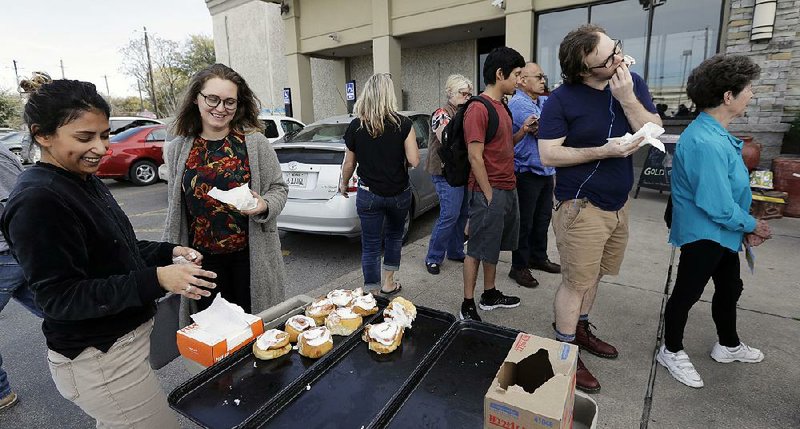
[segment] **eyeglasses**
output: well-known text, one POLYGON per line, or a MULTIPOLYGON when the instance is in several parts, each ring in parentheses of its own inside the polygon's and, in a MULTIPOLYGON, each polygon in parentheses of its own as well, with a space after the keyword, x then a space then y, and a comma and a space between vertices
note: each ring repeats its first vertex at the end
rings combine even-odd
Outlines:
POLYGON ((238 104, 238 100, 234 98, 229 98, 222 100, 219 96, 215 95, 206 95, 201 92, 199 93, 204 99, 208 107, 212 108, 216 108, 221 103, 223 104, 224 108, 228 110, 232 110, 236 109, 238 104))
POLYGON ((614 61, 614 57, 622 54, 622 41, 618 39, 615 43, 614 48, 611 55, 600 65, 590 67, 590 69, 609 68, 613 65, 614 61))
POLYGON ((474 95, 470 92, 468 91, 459 91, 458 93, 462 96, 465 97, 470 98, 474 95))
POLYGON ((522 76, 523 79, 532 78, 534 78, 538 80, 543 81, 547 80, 547 76, 544 74, 539 74, 537 75, 528 75, 522 76))

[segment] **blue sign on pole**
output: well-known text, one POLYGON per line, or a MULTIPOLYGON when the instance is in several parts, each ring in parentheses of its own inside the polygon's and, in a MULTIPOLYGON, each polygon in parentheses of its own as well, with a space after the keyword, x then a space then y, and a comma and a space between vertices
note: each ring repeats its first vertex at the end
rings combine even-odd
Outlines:
POLYGON ((291 92, 290 88, 284 88, 283 91, 283 96, 284 104, 291 104, 291 92))
POLYGON ((350 101, 354 101, 355 99, 355 81, 350 81, 346 83, 346 88, 345 86, 346 92, 346 100, 350 101))

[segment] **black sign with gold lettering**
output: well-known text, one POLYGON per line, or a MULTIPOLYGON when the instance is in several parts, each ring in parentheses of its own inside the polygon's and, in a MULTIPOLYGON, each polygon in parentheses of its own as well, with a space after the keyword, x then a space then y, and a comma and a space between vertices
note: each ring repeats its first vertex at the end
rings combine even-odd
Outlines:
POLYGON ((679 135, 664 134, 659 138, 664 144, 667 153, 664 153, 652 146, 649 147, 647 157, 643 166, 634 196, 634 199, 638 197, 640 188, 645 188, 663 191, 669 191, 672 166, 672 161, 679 135))

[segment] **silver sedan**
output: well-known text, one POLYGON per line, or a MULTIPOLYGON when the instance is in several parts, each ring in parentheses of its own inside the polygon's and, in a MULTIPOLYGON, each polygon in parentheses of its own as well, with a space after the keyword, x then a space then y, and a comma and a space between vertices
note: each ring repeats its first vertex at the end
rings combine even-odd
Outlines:
MULTIPOLYGON (((296 132, 287 135, 273 144, 282 168, 284 179, 289 187, 288 200, 277 220, 279 229, 316 234, 356 237, 361 234, 360 221, 356 211, 355 198, 346 198, 338 192, 345 147, 343 136, 349 124, 354 118, 348 114, 315 122, 296 132)), ((430 116, 425 112, 399 112, 412 120, 420 153, 420 165, 409 170, 413 198, 412 207, 406 219, 404 242, 413 219, 438 205, 438 198, 430 176, 424 169, 430 132, 430 116)), ((357 191, 357 179, 356 175, 350 182, 349 193, 354 196, 357 191)))

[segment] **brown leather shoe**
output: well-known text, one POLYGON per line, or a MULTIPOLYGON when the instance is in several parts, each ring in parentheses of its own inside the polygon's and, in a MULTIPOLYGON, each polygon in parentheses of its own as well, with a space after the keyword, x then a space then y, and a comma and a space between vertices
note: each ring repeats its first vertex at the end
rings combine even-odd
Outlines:
POLYGON ((527 268, 514 268, 513 265, 508 275, 511 278, 519 285, 528 288, 536 288, 539 284, 538 280, 535 279, 527 268))
POLYGON ((589 371, 585 366, 580 357, 579 356, 577 362, 576 383, 576 387, 581 390, 588 393, 595 393, 600 391, 601 387, 598 381, 589 371))
POLYGON ((548 259, 543 260, 545 261, 530 261, 528 267, 528 268, 555 274, 561 273, 561 266, 558 264, 553 262, 548 259))
POLYGON ((576 336, 573 343, 579 346, 581 350, 584 350, 595 355, 606 358, 618 358, 618 352, 615 347, 601 340, 594 335, 591 330, 591 324, 587 321, 583 321, 579 320, 576 330, 576 336))

